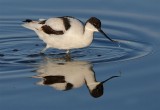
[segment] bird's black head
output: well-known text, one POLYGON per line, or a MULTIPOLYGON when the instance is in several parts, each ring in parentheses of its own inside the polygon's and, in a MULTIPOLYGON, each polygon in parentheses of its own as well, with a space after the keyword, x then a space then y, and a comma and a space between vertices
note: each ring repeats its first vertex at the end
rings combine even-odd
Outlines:
POLYGON ((87 19, 87 23, 90 23, 92 25, 88 25, 88 29, 94 31, 102 33, 106 38, 113 42, 115 41, 113 40, 105 34, 101 28, 101 22, 98 18, 94 17, 91 17, 88 21, 87 19))
POLYGON ((91 17, 88 21, 89 23, 93 25, 93 26, 99 30, 101 27, 101 21, 99 19, 95 17, 91 17))

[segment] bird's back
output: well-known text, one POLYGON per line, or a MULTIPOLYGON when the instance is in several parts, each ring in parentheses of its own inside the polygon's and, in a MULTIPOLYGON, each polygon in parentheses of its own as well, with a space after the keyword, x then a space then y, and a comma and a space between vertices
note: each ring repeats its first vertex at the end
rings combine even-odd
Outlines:
MULTIPOLYGON (((49 26, 54 30, 59 31, 63 31, 63 35, 62 33, 61 35, 71 36, 74 35, 74 37, 76 33, 76 35, 80 35, 83 34, 84 28, 84 27, 83 23, 79 20, 72 17, 69 17, 65 16, 67 17, 62 17, 52 18, 48 19, 44 25, 48 25, 49 26)), ((52 36, 55 36, 55 34, 52 34, 52 36)))
POLYGON ((29 29, 36 31, 38 30, 39 32, 42 31, 46 34, 49 34, 51 36, 62 35, 66 34, 66 32, 71 34, 69 35, 71 35, 75 33, 78 35, 83 33, 84 29, 84 27, 83 23, 79 20, 75 18, 66 16, 62 17, 58 17, 52 18, 47 19, 49 20, 41 19, 39 21, 25 20, 29 22, 24 23, 23 26, 29 29))
POLYGON ((79 20, 72 17, 65 16, 63 17, 50 18, 47 20, 40 20, 38 21, 26 20, 30 22, 26 22, 23 26, 30 29, 35 31, 39 37, 41 39, 50 47, 61 49, 65 49, 80 48, 85 47, 82 45, 83 40, 82 40, 84 36, 83 37, 84 31, 84 27, 83 23, 79 20))
POLYGON ((51 18, 47 20, 46 20, 45 24, 42 25, 45 25, 50 26, 53 30, 60 31, 65 31, 65 26, 64 28, 63 20, 59 18, 51 18))

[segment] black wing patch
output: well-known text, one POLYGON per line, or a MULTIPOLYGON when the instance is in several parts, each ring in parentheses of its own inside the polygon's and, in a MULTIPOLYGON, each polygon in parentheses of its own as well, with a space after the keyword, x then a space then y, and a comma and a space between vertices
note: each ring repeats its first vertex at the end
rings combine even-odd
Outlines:
POLYGON ((28 23, 33 21, 31 19, 27 19, 22 22, 27 22, 28 23))
POLYGON ((42 20, 44 21, 40 21, 39 24, 45 24, 46 20, 42 20))
MULTIPOLYGON (((70 22, 68 18, 72 18, 72 19, 75 19, 78 20, 79 22, 81 22, 82 25, 84 25, 84 23, 80 20, 73 17, 72 16, 64 16, 59 18, 65 18, 65 19, 68 19, 68 23, 69 25, 68 25, 68 30, 71 27, 70 22)), ((83 28, 83 33, 85 32, 85 27, 83 28)), ((65 29, 66 29, 67 25, 65 26, 65 29)), ((65 22, 67 22, 67 20, 65 22)), ((64 21, 63 22, 64 22, 64 21)), ((65 24, 65 23, 64 23, 65 24)), ((66 23, 67 24, 67 23, 66 23)))
POLYGON ((53 30, 50 26, 46 25, 45 25, 41 27, 44 32, 48 34, 52 34, 61 35, 65 33, 62 31, 53 30))
POLYGON ((69 19, 65 17, 62 17, 63 23, 65 27, 65 30, 67 30, 71 27, 69 19))

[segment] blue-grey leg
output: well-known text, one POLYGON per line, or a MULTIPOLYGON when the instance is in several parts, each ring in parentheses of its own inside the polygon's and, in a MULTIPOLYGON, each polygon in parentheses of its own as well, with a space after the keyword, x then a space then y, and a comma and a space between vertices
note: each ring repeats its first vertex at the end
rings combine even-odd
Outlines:
POLYGON ((66 54, 69 54, 70 50, 68 50, 70 49, 66 50, 66 54))
POLYGON ((44 52, 50 47, 48 46, 47 46, 41 50, 40 53, 40 54, 44 54, 44 52))

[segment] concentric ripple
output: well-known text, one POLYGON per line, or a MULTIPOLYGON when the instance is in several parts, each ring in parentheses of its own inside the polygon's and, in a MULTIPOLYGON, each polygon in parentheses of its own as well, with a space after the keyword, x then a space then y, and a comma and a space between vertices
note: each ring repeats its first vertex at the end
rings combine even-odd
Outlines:
MULTIPOLYGON (((151 47, 147 44, 140 42, 127 41, 123 40, 117 40, 121 43, 117 44, 115 44, 104 39, 95 39, 93 43, 90 47, 82 49, 78 49, 74 50, 71 51, 71 55, 72 59, 77 60, 82 60, 89 61, 93 63, 109 62, 114 61, 119 61, 133 59, 141 57, 146 55, 150 53, 151 49, 151 47)), ((1 52, 0 56, 1 60, 0 63, 3 64, 9 64, 7 63, 14 64, 29 63, 33 64, 34 63, 39 63, 37 62, 41 61, 41 55, 38 54, 43 47, 44 49, 44 45, 42 41, 38 40, 39 39, 35 37, 37 36, 28 37, 22 36, 22 38, 18 37, 5 39, 1 38, 1 43, 2 45, 0 47, 1 52)), ((45 57, 46 56, 54 58, 60 58, 64 56, 66 56, 65 55, 64 51, 53 49, 49 49, 46 53, 45 57)))
MULTIPOLYGON (((146 39, 149 38, 147 33, 146 35, 145 31, 145 27, 141 28, 142 30, 136 28, 138 27, 133 24, 129 23, 119 19, 119 21, 116 21, 111 17, 115 15, 110 15, 106 21, 106 16, 109 16, 109 12, 108 15, 102 15, 99 13, 102 19, 102 27, 104 31, 107 31, 110 37, 118 41, 120 43, 113 43, 106 40, 101 34, 97 33, 95 34, 95 38, 91 46, 86 48, 80 49, 75 49, 71 51, 71 58, 74 60, 83 60, 88 61, 94 63, 108 62, 119 61, 135 59, 144 56, 148 54, 152 51, 152 44, 149 43, 147 39, 145 42, 145 40, 141 41, 141 36, 146 36, 146 39)), ((42 58, 39 54, 40 50, 44 48, 44 43, 40 40, 39 40, 37 36, 34 32, 27 30, 21 26, 21 22, 20 18, 18 19, 6 19, 2 18, 4 19, 0 19, 0 32, 1 30, 0 37, 0 64, 35 64, 40 62, 42 58)), ((49 49, 46 53, 45 57, 46 56, 56 58, 65 56, 65 52, 60 50, 54 49, 49 49)), ((80 11, 78 15, 82 14, 80 11)), ((82 18, 82 20, 86 19, 87 18, 82 18)), ((87 14, 88 12, 84 13, 87 14)), ((141 21, 136 21, 139 22, 141 21)))

